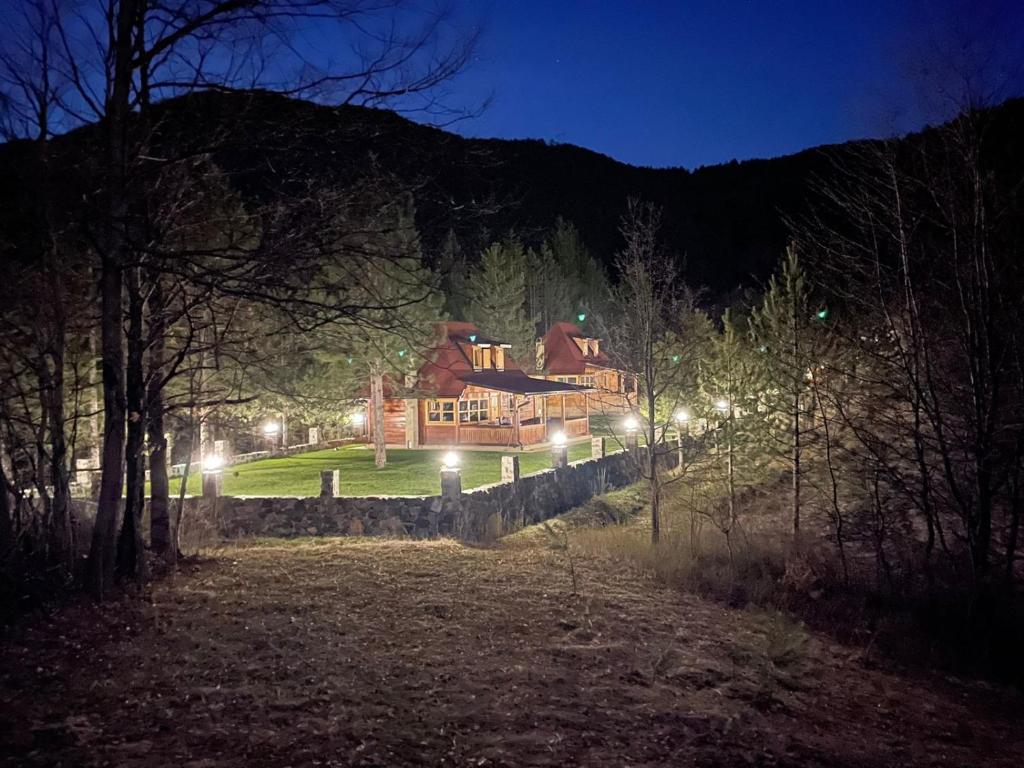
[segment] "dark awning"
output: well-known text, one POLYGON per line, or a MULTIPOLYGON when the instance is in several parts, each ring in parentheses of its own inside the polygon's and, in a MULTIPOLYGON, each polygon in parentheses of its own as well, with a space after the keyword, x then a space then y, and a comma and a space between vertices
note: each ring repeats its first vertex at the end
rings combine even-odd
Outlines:
POLYGON ((488 389, 516 394, 529 395, 541 395, 562 393, 567 394, 592 391, 592 388, 584 387, 568 383, 533 378, 519 371, 480 371, 458 375, 458 378, 465 383, 488 389))

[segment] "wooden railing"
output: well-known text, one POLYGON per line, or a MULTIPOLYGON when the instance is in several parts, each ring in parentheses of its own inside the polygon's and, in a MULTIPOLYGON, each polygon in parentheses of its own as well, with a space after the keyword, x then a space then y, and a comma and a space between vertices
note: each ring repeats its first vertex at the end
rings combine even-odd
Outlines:
POLYGON ((539 424, 520 425, 520 442, 524 445, 536 444, 544 441, 545 437, 545 425, 542 423, 539 424))
POLYGON ((512 445, 514 441, 513 432, 513 427, 500 425, 473 425, 461 424, 459 431, 459 442, 466 444, 491 445, 512 445))
POLYGON ((588 420, 585 418, 579 418, 575 419, 567 419, 565 422, 565 432, 568 437, 572 437, 586 435, 588 432, 588 420))

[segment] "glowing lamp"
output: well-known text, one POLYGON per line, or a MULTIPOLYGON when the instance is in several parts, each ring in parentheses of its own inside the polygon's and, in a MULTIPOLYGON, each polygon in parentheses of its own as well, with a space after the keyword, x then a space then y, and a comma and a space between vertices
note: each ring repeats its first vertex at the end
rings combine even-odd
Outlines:
POLYGON ((635 432, 639 427, 639 423, 636 418, 631 416, 624 420, 623 424, 627 432, 635 432))
POLYGON ((561 431, 555 433, 550 437, 552 445, 557 446, 562 446, 566 445, 567 439, 565 433, 561 431))
POLYGON ((469 337, 470 342, 476 342, 477 336, 476 334, 470 334, 469 337))
POLYGON ((674 416, 675 420, 679 423, 684 423, 688 421, 691 417, 689 411, 685 408, 680 408, 675 412, 674 416))
POLYGON ((272 437, 277 435, 280 429, 280 427, 278 423, 274 421, 270 421, 263 425, 263 434, 268 437, 272 437))
POLYGON ((204 458, 202 465, 202 471, 205 473, 211 473, 218 472, 223 468, 224 462, 223 456, 219 454, 214 454, 204 458))
POLYGON ((586 314, 584 313, 578 313, 577 318, 578 322, 583 323, 586 319, 586 314))
POLYGON ((453 471, 458 469, 459 461, 459 456, 455 451, 450 451, 445 453, 442 459, 442 471, 453 471))
POLYGON ((365 421, 365 415, 361 412, 356 412, 351 415, 350 420, 353 425, 358 427, 363 425, 365 421))
POLYGON ((823 320, 827 319, 829 313, 827 308, 822 308, 817 311, 816 315, 819 320, 823 320))
POLYGON ((729 411, 729 402, 724 399, 719 399, 715 404, 715 409, 721 412, 725 413, 729 411))

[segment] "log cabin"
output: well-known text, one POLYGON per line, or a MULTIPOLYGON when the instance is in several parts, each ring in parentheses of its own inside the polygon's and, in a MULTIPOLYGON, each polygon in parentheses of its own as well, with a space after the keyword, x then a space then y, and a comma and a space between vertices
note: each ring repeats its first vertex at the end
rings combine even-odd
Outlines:
POLYGON ((568 397, 566 403, 569 417, 585 408, 589 412, 620 414, 630 409, 631 401, 635 402, 636 376, 615 367, 612 361, 602 348, 600 339, 586 336, 578 325, 568 322, 556 322, 537 343, 534 376, 548 380, 580 386, 588 392, 585 404, 579 394, 568 397))
MULTIPOLYGON (((520 449, 549 442, 554 433, 562 432, 568 440, 589 436, 588 387, 580 384, 534 377, 523 371, 510 354, 510 344, 484 335, 475 325, 465 322, 448 322, 440 324, 438 340, 402 398, 394 396, 397 389, 389 387, 384 402, 385 441, 389 444, 407 447, 442 446, 489 446, 520 449), (570 409, 567 404, 571 398, 574 404, 570 409)), ((372 412, 367 424, 373 425, 372 412)))

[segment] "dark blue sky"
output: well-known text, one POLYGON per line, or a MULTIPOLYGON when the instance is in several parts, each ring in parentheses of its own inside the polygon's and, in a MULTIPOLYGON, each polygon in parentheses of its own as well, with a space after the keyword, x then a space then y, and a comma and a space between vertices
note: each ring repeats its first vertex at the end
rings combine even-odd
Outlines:
POLYGON ((951 83, 949 50, 973 66, 984 60, 986 81, 999 80, 999 97, 1024 93, 1019 65, 1024 45, 1024 1, 981 0, 971 3, 864 0, 832 1, 734 0, 675 2, 585 2, 581 0, 487 0, 471 5, 467 14, 483 21, 485 31, 474 66, 453 89, 457 98, 478 99, 493 91, 493 102, 481 116, 453 127, 467 136, 545 139, 584 146, 633 164, 694 167, 737 159, 777 156, 820 144, 907 131, 942 116, 944 105, 933 96, 951 83))

